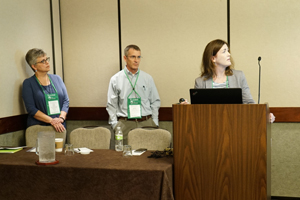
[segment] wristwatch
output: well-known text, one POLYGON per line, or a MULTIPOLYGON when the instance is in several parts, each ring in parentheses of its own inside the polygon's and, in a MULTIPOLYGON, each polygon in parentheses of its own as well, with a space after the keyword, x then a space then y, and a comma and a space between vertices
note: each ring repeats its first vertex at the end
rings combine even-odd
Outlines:
POLYGON ((62 117, 58 117, 60 118, 64 121, 62 122, 65 122, 65 119, 62 117))

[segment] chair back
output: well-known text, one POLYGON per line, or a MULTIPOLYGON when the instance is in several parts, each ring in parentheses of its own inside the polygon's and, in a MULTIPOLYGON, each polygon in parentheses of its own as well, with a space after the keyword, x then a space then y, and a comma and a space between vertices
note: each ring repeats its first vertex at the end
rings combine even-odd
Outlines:
POLYGON ((35 147, 36 145, 36 140, 38 136, 38 132, 47 131, 51 131, 55 132, 55 138, 63 138, 63 144, 65 144, 66 136, 66 130, 63 132, 56 132, 55 128, 52 126, 51 126, 34 125, 27 128, 25 134, 26 146, 31 147, 35 147))
POLYGON ((70 143, 73 144, 74 148, 86 147, 92 149, 109 149, 110 147, 111 132, 108 128, 102 127, 98 127, 94 128, 78 128, 73 130, 70 134, 70 143))
POLYGON ((131 130, 128 134, 128 144, 131 145, 132 149, 145 148, 148 150, 158 150, 162 151, 166 148, 170 146, 171 138, 171 134, 169 131, 162 129, 150 129, 152 130, 140 128, 138 128, 131 130))

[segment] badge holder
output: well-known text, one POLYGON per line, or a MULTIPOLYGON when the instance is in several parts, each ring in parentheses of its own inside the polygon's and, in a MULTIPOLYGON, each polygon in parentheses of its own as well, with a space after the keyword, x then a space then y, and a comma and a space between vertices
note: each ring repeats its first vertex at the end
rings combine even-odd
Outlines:
POLYGON ((47 110, 48 115, 58 115, 60 114, 59 101, 58 94, 56 93, 52 93, 54 94, 45 94, 45 98, 46 102, 47 110))
MULTIPOLYGON (((141 103, 141 98, 127 98, 127 107, 128 115, 128 119, 138 119, 142 118, 141 103)), ((131 95, 130 93, 129 97, 131 95)))

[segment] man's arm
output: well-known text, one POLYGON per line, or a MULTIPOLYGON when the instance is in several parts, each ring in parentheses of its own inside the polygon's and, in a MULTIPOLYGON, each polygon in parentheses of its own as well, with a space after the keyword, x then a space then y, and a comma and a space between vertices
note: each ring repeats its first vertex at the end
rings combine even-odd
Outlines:
POLYGON ((118 121, 116 113, 117 113, 118 101, 118 96, 117 91, 115 87, 115 82, 112 77, 109 84, 109 85, 107 97, 107 104, 106 109, 109 115, 109 125, 110 123, 113 129, 114 129, 118 121))
POLYGON ((161 101, 160 103, 160 98, 156 87, 154 82, 152 78, 151 85, 151 90, 150 97, 149 99, 152 112, 152 118, 156 125, 159 126, 159 122, 158 117, 159 113, 158 111, 160 107, 161 101))

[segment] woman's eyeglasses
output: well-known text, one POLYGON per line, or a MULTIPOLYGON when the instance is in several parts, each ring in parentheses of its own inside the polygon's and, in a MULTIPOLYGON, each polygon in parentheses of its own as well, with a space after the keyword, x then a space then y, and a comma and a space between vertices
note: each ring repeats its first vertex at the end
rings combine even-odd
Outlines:
POLYGON ((47 57, 47 58, 39 62, 36 62, 36 64, 40 63, 45 64, 45 63, 50 61, 50 57, 47 57))

